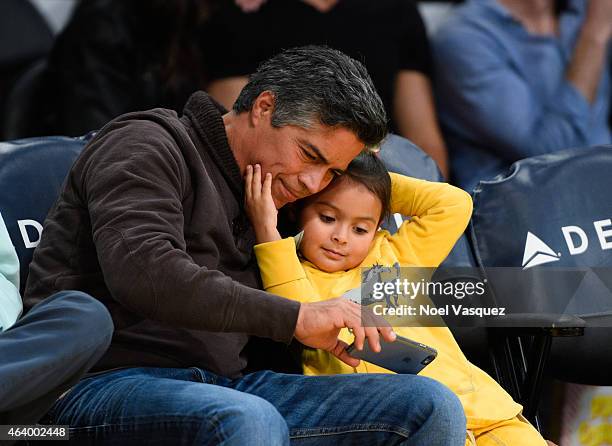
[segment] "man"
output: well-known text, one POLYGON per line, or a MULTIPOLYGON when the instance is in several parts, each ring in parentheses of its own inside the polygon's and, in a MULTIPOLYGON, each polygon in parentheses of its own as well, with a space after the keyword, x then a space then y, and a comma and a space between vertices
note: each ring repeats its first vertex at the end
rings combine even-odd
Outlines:
POLYGON ((100 358, 110 343, 113 329, 111 318, 108 312, 100 302, 83 293, 75 291, 63 291, 46 299, 19 320, 22 304, 19 292, 19 262, 1 214, 0 216, 0 425, 17 424, 34 424, 46 413, 60 395, 77 382, 100 358))
POLYGON ((454 17, 442 26, 433 40, 440 116, 450 150, 453 180, 470 192, 481 179, 490 179, 506 171, 510 164, 520 159, 570 148, 609 144, 612 140, 609 124, 610 102, 610 54, 609 41, 612 34, 612 2, 605 0, 471 0, 458 10, 454 17))
POLYGON ((258 164, 273 176, 272 192, 277 208, 322 189, 364 148, 378 145, 386 132, 386 115, 364 67, 338 51, 313 46, 288 50, 265 63, 254 74, 229 114, 200 91, 192 96, 180 118, 170 110, 158 109, 124 115, 106 125, 84 150, 70 172, 63 194, 49 215, 28 278, 26 305, 32 305, 51 290, 72 287, 88 290, 108 306, 117 329, 108 353, 93 369, 98 373, 86 378, 56 403, 48 415, 49 422, 72 425, 71 436, 78 444, 89 441, 106 444, 255 444, 273 445, 299 441, 332 444, 347 442, 459 445, 464 443, 465 419, 458 400, 442 385, 418 376, 356 376, 310 377, 265 371, 242 375, 248 359, 244 348, 251 335, 287 343, 294 338, 306 345, 327 350, 350 364, 357 364, 337 337, 340 327, 351 327, 361 348, 366 337, 375 350, 379 348, 379 331, 387 341, 395 338, 390 328, 361 328, 359 307, 345 299, 301 304, 255 289, 261 286, 253 252, 254 234, 243 208, 243 175, 248 164, 258 164))

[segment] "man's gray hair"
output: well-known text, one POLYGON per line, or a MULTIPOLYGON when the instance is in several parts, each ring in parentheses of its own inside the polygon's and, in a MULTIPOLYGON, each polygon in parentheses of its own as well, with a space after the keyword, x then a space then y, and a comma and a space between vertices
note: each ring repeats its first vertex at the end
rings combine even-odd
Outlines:
POLYGON ((342 127, 352 131, 364 143, 366 148, 375 150, 379 145, 387 133, 387 117, 381 100, 365 67, 359 62, 339 51, 325 46, 305 46, 286 50, 262 63, 254 74, 250 76, 248 84, 244 87, 233 106, 233 110, 237 113, 245 112, 251 109, 256 98, 264 91, 271 91, 275 98, 275 106, 272 118, 272 125, 276 127, 292 125, 308 128, 317 123, 333 127, 342 127))

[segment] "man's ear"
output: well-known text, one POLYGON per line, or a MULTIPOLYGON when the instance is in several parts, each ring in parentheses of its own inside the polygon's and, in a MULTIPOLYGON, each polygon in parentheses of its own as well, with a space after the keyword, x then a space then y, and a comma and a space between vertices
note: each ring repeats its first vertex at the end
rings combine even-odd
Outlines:
POLYGON ((267 90, 261 93, 260 93, 253 103, 250 113, 251 124, 254 126, 264 123, 270 124, 275 105, 275 95, 270 91, 267 90))

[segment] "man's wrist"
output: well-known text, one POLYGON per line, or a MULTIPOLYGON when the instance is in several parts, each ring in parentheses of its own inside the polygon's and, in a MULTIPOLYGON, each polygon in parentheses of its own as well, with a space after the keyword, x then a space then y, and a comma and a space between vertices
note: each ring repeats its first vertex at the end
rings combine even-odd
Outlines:
POLYGON ((298 314, 294 331, 294 337, 298 337, 298 333, 302 332, 303 321, 305 308, 303 303, 301 303, 299 308, 298 310, 298 314))

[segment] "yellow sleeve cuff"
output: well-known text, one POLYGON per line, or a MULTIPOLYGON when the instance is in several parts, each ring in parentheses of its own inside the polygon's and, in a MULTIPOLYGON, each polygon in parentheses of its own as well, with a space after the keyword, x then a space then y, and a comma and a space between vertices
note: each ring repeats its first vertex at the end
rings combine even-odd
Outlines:
POLYGON ((280 240, 258 244, 254 248, 264 287, 266 290, 270 288, 300 279, 306 279, 306 275, 298 257, 296 250, 296 244, 293 236, 280 240))

